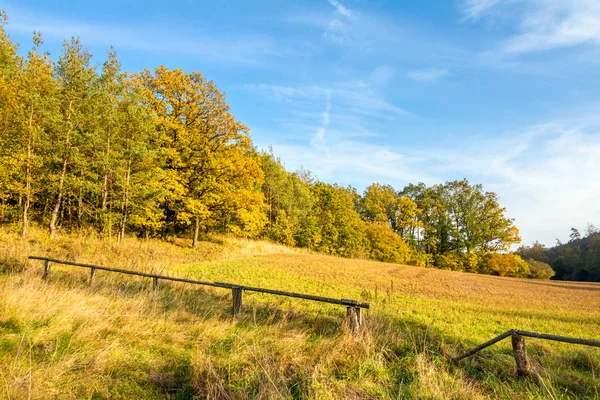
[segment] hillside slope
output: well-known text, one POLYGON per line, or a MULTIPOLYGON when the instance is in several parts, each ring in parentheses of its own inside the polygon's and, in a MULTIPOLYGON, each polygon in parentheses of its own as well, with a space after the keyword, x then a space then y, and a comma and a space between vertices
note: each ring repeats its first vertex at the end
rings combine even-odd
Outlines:
POLYGON ((52 243, 41 234, 26 242, 5 231, 0 237, 0 398, 305 398, 587 398, 600 398, 600 350, 537 340, 527 340, 529 352, 537 366, 538 376, 529 380, 517 379, 509 341, 503 342, 454 367, 445 359, 511 328, 598 339, 600 328, 600 285, 502 278, 308 254, 257 242, 204 243, 196 250, 159 242, 130 240, 120 247, 89 237, 60 237, 52 243), (40 279, 42 263, 24 263, 27 254, 47 254, 60 258, 213 281, 223 281, 327 296, 352 298, 371 302, 373 308, 366 312, 367 333, 361 338, 353 338, 343 326, 345 310, 337 306, 245 292, 243 317, 238 321, 230 319, 231 294, 223 289, 202 289, 181 284, 162 284, 158 298, 152 298, 150 280, 98 272, 94 286, 86 285, 87 271, 65 266, 54 266, 48 283, 40 279))

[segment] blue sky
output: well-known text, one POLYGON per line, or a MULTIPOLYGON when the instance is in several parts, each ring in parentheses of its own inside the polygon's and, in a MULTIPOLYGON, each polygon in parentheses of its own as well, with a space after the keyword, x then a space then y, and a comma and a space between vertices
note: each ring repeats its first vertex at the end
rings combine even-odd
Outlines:
POLYGON ((101 64, 110 45, 114 46, 125 70, 135 71, 160 65, 200 71, 226 92, 234 114, 249 127, 256 146, 266 149, 270 144, 289 170, 305 167, 321 180, 354 186, 361 190, 372 182, 390 183, 399 190, 408 183, 436 183, 465 178, 499 194, 501 202, 520 229, 525 243, 537 240, 551 246, 557 237, 565 241, 572 226, 583 230, 588 221, 600 226, 600 0, 482 0, 416 1, 365 0, 271 1, 116 1, 80 2, 19 0, 0 3, 9 15, 8 31, 24 53, 30 48, 32 30, 40 30, 53 57, 59 54, 62 40, 77 35, 101 64))

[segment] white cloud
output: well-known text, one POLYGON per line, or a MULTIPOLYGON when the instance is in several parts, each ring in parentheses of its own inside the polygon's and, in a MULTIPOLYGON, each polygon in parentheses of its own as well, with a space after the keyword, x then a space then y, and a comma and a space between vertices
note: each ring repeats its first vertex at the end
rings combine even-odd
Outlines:
POLYGON ((482 183, 485 190, 498 192, 501 205, 507 208, 507 216, 514 218, 526 245, 538 240, 547 245, 553 245, 556 237, 566 240, 571 226, 583 230, 588 222, 600 225, 600 182, 598 175, 600 168, 600 117, 583 117, 546 123, 503 134, 497 137, 466 136, 450 147, 431 146, 427 147, 379 145, 369 141, 336 134, 334 117, 321 141, 314 143, 312 139, 296 145, 273 142, 275 153, 284 159, 289 170, 306 167, 323 181, 356 185, 360 191, 372 182, 388 183, 399 189, 410 183, 424 182, 428 184, 440 183, 445 181, 466 178, 472 183, 482 183))
POLYGON ((336 10, 339 14, 345 17, 350 18, 352 17, 352 12, 342 4, 338 1, 334 0, 327 0, 336 10))
MULTIPOLYGON (((215 35, 196 31, 164 36, 165 26, 148 25, 126 26, 90 23, 34 13, 18 8, 8 8, 7 12, 10 18, 10 23, 7 27, 7 31, 30 35, 35 30, 41 32, 44 38, 61 41, 75 36, 80 37, 84 45, 99 45, 107 48, 112 45, 117 49, 130 49, 156 53, 174 53, 182 55, 200 56, 205 60, 246 64, 260 64, 264 59, 276 55, 276 44, 274 40, 265 36, 251 34, 229 35, 215 35)), ((185 32, 181 26, 176 32, 185 32)), ((163 22, 168 25, 168 20, 163 22)))
POLYGON ((448 76, 449 72, 445 69, 435 68, 426 68, 428 69, 423 69, 411 71, 407 75, 411 80, 422 82, 432 82, 443 78, 448 76))
POLYGON ((336 103, 338 107, 344 111, 357 113, 366 116, 373 116, 377 115, 386 118, 394 118, 400 116, 412 116, 412 114, 406 110, 393 104, 388 102, 379 95, 369 86, 361 81, 348 81, 340 83, 333 83, 325 85, 300 85, 290 86, 274 85, 262 83, 258 84, 246 84, 245 88, 251 90, 257 90, 268 96, 272 96, 276 100, 281 102, 294 103, 301 101, 307 101, 310 103, 323 99, 330 95, 332 102, 336 103))
POLYGON ((600 45, 600 1, 595 0, 464 0, 463 5, 464 20, 474 20, 490 13, 505 6, 513 6, 518 2, 521 6, 510 8, 510 14, 516 21, 517 33, 503 42, 500 49, 505 53, 516 54, 541 51, 586 44, 600 45))
POLYGON ((473 182, 481 182, 487 190, 496 191, 501 197, 501 204, 507 207, 508 214, 516 219, 516 224, 521 230, 525 244, 537 239, 550 246, 557 235, 566 236, 571 226, 583 228, 587 222, 600 221, 600 181, 597 176, 600 169, 600 119, 592 123, 580 124, 583 118, 534 126, 519 133, 507 134, 495 139, 471 138, 451 149, 426 151, 423 156, 429 155, 431 165, 437 170, 437 175, 458 178, 464 175, 473 182))
POLYGON ((352 44, 355 42, 354 37, 355 31, 352 26, 353 21, 353 13, 352 13, 340 3, 334 0, 328 0, 329 3, 335 7, 336 11, 333 18, 328 22, 323 36, 328 39, 340 44, 352 44))
POLYGON ((470 20, 477 19, 487 12, 495 6, 499 4, 502 0, 465 0, 464 2, 462 11, 464 15, 464 20, 470 20))
POLYGON ((525 16, 521 24, 522 33, 508 40, 503 48, 510 53, 520 53, 546 50, 556 48, 573 46, 588 43, 600 45, 600 1, 596 0, 554 1, 547 0, 539 3, 535 10, 525 16))
POLYGON ((331 94, 328 92, 325 110, 322 115, 322 122, 316 131, 311 140, 311 145, 319 150, 323 150, 328 151, 327 147, 323 145, 325 139, 325 135, 330 122, 331 100, 331 94))
POLYGON ((326 149, 322 149, 308 145, 292 145, 280 143, 273 143, 274 152, 285 161, 288 170, 296 170, 303 167, 308 169, 321 180, 332 183, 338 183, 344 185, 352 184, 361 190, 369 184, 375 182, 389 183, 400 188, 405 182, 435 182, 435 178, 419 167, 420 160, 416 158, 392 150, 383 146, 350 140, 334 141, 329 141, 330 145, 326 149))

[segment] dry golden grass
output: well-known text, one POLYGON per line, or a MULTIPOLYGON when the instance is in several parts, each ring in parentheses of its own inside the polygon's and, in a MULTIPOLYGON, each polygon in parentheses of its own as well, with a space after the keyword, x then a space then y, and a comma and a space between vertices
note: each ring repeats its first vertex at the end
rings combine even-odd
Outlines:
POLYGON ((35 398, 372 398, 600 398, 600 350, 528 339, 529 352, 537 366, 538 376, 527 380, 516 378, 509 342, 499 344, 454 367, 447 358, 511 328, 599 339, 600 333, 600 284, 524 280, 483 276, 316 255, 272 244, 221 237, 218 243, 203 242, 199 249, 159 242, 130 239, 120 246, 88 235, 62 236, 52 243, 42 231, 24 241, 6 230, 0 232, 0 398, 35 398), (92 287, 87 284, 88 271, 66 266, 53 266, 49 282, 41 281, 42 262, 26 263, 29 253, 90 263, 213 281, 223 281, 335 297, 353 298, 371 302, 373 308, 366 313, 366 333, 355 339, 343 325, 345 309, 337 306, 245 292, 243 317, 235 322, 231 317, 231 295, 226 290, 162 283, 158 298, 151 297, 151 280, 99 271, 92 287))

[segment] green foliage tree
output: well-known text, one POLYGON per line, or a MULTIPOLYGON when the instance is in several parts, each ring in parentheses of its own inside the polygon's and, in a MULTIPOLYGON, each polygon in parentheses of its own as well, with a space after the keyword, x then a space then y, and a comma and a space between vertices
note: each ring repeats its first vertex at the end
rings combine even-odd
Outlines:
POLYGON ((552 269, 550 265, 544 262, 533 260, 535 259, 527 259, 526 261, 529 267, 530 273, 528 277, 535 279, 548 279, 552 278, 555 274, 554 270, 552 269))
POLYGON ((330 254, 346 257, 354 257, 363 256, 367 247, 367 241, 365 233, 365 224, 354 206, 352 191, 343 187, 318 182, 310 187, 314 197, 314 201, 309 222, 303 227, 305 231, 300 233, 301 245, 330 254))
POLYGON ((43 159, 47 154, 50 148, 48 134, 53 128, 58 115, 58 105, 56 101, 57 86, 52 74, 52 64, 47 55, 40 55, 39 48, 43 42, 40 33, 34 33, 33 41, 34 46, 27 56, 19 81, 21 92, 18 113, 19 122, 18 127, 19 132, 15 135, 18 145, 12 155, 18 157, 19 171, 19 196, 22 200, 22 236, 26 236, 28 231, 30 218, 29 213, 37 193, 41 188, 41 182, 46 175, 43 167, 43 159))
POLYGON ((590 281, 600 282, 600 232, 590 223, 585 232, 585 236, 582 237, 576 229, 571 230, 571 240, 567 243, 562 243, 558 242, 556 246, 549 248, 534 244, 530 247, 525 246, 517 250, 517 253, 526 258, 547 263, 551 266, 555 273, 553 279, 569 280, 590 281))
POLYGON ((519 256, 527 260, 532 259, 539 262, 548 263, 549 259, 546 246, 537 241, 532 244, 532 246, 528 246, 524 245, 519 247, 515 252, 519 256))
POLYGON ((91 62, 91 55, 82 45, 78 38, 74 38, 69 42, 65 41, 63 45, 63 51, 57 63, 54 74, 59 88, 57 98, 60 109, 60 117, 56 126, 50 133, 50 141, 56 143, 50 163, 49 177, 52 184, 50 192, 54 194, 54 205, 51 212, 49 227, 51 238, 55 235, 61 211, 66 201, 76 202, 77 223, 81 223, 83 208, 84 175, 87 171, 87 156, 91 148, 89 138, 89 122, 92 118, 90 111, 91 94, 95 84, 96 74, 91 62))
POLYGON ((313 204, 313 199, 309 184, 303 181, 297 173, 288 173, 278 159, 271 153, 261 154, 261 168, 264 173, 264 179, 262 190, 266 200, 268 221, 264 229, 263 235, 271 240, 292 246, 297 243, 302 224, 308 217, 313 204))

